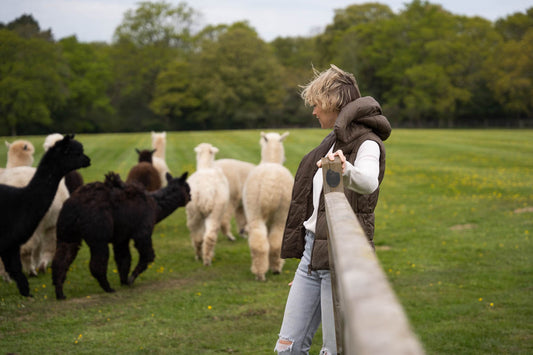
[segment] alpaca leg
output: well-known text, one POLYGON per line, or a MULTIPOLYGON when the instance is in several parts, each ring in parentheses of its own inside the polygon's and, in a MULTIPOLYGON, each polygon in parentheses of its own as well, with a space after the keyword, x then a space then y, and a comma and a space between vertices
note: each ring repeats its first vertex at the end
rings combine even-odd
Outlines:
POLYGON ((133 271, 128 281, 128 285, 132 285, 136 278, 147 268, 149 263, 153 262, 155 259, 155 253, 153 249, 152 241, 151 236, 152 230, 149 235, 139 239, 136 239, 134 245, 139 253, 139 260, 137 265, 133 271))
POLYGON ((81 241, 77 242, 73 242, 69 243, 65 242, 58 242, 57 246, 57 250, 55 254, 54 258, 52 262, 52 280, 55 287, 56 299, 60 300, 66 298, 63 292, 63 285, 66 279, 66 275, 69 268, 72 263, 76 257, 81 246, 81 241))
POLYGON ((280 258, 281 248, 284 229, 284 225, 278 225, 276 226, 272 226, 269 234, 268 239, 270 245, 269 254, 269 258, 270 268, 273 273, 277 274, 281 273, 284 262, 284 260, 280 258))
POLYGON ((35 266, 38 260, 39 255, 41 250, 38 236, 34 234, 27 242, 20 247, 20 251, 22 267, 24 272, 30 276, 37 276, 37 273, 35 269, 35 266))
POLYGON ((107 271, 109 256, 109 249, 107 243, 95 243, 90 246, 90 252, 91 256, 89 265, 92 276, 95 277, 102 289, 107 292, 115 292, 115 290, 111 288, 107 278, 107 271))
POLYGON ((121 285, 128 285, 128 275, 130 270, 131 264, 131 255, 129 247, 129 240, 126 240, 125 242, 113 245, 114 255, 115 260, 120 279, 121 285))
POLYGON ((36 263, 36 268, 37 272, 45 273, 48 266, 53 259, 56 251, 56 245, 57 241, 56 234, 56 228, 55 226, 48 229, 43 233, 41 243, 41 251, 39 257, 39 261, 37 265, 36 263))
POLYGON ((12 281, 9 276, 7 272, 4 267, 4 265, 0 257, 0 275, 3 279, 6 282, 10 282, 12 281))
POLYGON ((202 249, 204 230, 205 229, 204 222, 199 213, 190 213, 188 210, 187 215, 187 226, 190 232, 191 241, 195 251, 196 260, 202 260, 202 249))
POLYGON ((20 294, 27 297, 32 297, 29 291, 29 283, 22 270, 22 265, 20 257, 20 246, 15 246, 14 248, 7 250, 0 256, 4 264, 5 269, 9 275, 16 283, 20 294))
POLYGON ((248 240, 250 248, 252 261, 251 272, 256 275, 256 280, 265 281, 265 275, 268 269, 268 262, 269 244, 267 236, 267 230, 266 225, 262 222, 254 222, 249 224, 249 236, 248 240))
POLYGON ((220 224, 215 218, 211 217, 205 221, 205 233, 203 237, 202 254, 203 265, 207 266, 211 265, 215 252, 215 248, 217 241, 217 236, 220 226, 220 224))
POLYGON ((234 241, 236 240, 231 231, 231 224, 232 210, 228 205, 228 207, 225 211, 224 215, 221 222, 221 228, 222 234, 226 235, 227 237, 230 241, 234 241))
POLYGON ((235 212, 235 218, 239 233, 243 238, 246 238, 248 233, 247 234, 246 227, 246 215, 245 217, 244 209, 242 205, 238 206, 235 212))

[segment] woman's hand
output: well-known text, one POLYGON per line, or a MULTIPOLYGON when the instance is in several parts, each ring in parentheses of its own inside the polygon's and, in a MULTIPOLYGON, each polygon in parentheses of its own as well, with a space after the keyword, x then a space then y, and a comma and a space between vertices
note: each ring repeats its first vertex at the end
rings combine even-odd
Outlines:
MULTIPOLYGON (((342 165, 342 173, 346 172, 345 171, 346 165, 346 159, 341 149, 331 153, 329 153, 325 156, 330 160, 332 161, 335 160, 335 156, 337 156, 340 158, 342 165)), ((320 159, 317 163, 317 165, 320 169, 322 167, 322 163, 320 159)))

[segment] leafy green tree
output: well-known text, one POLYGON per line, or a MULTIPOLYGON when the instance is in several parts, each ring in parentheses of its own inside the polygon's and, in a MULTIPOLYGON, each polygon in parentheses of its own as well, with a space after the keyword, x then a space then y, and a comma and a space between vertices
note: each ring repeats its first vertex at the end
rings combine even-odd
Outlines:
POLYGON ((515 118, 533 117, 533 38, 533 26, 524 34, 520 40, 510 40, 503 44, 499 49, 492 57, 488 58, 486 63, 488 80, 493 93, 500 104, 515 118))
POLYGON ((501 33, 505 40, 512 40, 519 41, 525 35, 527 31, 533 27, 533 7, 531 7, 524 13, 518 12, 496 21, 495 26, 496 30, 501 33))
POLYGON ((111 65, 107 45, 98 43, 79 43, 75 36, 62 39, 58 44, 61 46, 63 55, 70 69, 67 80, 68 90, 68 97, 64 106, 54 114, 57 130, 65 132, 102 132, 110 129, 109 118, 113 116, 114 112, 109 95, 109 90, 111 86, 111 65))
POLYGON ((28 39, 33 38, 38 38, 46 40, 53 42, 53 37, 51 29, 46 30, 42 31, 37 21, 33 17, 32 15, 23 15, 11 22, 6 25, 5 28, 18 34, 20 37, 28 39))
POLYGON ((281 80, 283 73, 280 65, 269 46, 260 39, 255 31, 246 23, 238 22, 228 27, 226 31, 218 35, 216 41, 206 40, 202 43, 197 57, 192 58, 193 72, 197 81, 195 84, 197 92, 201 93, 202 108, 195 116, 202 128, 216 129, 221 128, 244 128, 261 127, 278 124, 280 119, 279 114, 284 93, 281 80))
POLYGON ((154 98, 149 107, 157 114, 166 118, 166 123, 170 129, 185 129, 195 126, 194 121, 191 120, 193 112, 200 107, 201 101, 195 93, 193 87, 193 83, 194 79, 191 73, 191 66, 188 62, 182 61, 175 61, 170 63, 166 68, 159 73, 155 85, 154 98))
POLYGON ((4 134, 35 133, 52 125, 51 113, 64 103, 67 95, 63 74, 67 69, 56 45, 46 40, 33 38, 27 39, 21 37, 14 32, 7 30, 0 30, 0 77, 0 131, 4 134))
POLYGON ((170 63, 176 60, 185 60, 193 48, 193 40, 191 36, 195 23, 196 13, 183 2, 176 6, 166 2, 139 2, 137 10, 125 12, 123 23, 115 30, 114 41, 111 54, 114 82, 111 93, 112 102, 119 115, 113 124, 116 130, 165 129, 165 118, 154 113, 150 108, 150 104, 154 99, 154 93, 158 76, 170 63))

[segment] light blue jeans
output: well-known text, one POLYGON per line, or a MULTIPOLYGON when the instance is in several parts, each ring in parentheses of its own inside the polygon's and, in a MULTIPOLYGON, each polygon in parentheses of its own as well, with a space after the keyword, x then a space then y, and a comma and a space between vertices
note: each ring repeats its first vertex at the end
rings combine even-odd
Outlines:
POLYGON ((311 258, 311 252, 315 236, 308 230, 305 237, 305 248, 303 256, 298 266, 288 297, 279 337, 275 350, 279 354, 308 354, 314 335, 322 321, 323 342, 321 354, 326 355, 332 355, 337 353, 336 345, 334 315, 332 298, 331 279, 329 270, 308 271, 311 258))

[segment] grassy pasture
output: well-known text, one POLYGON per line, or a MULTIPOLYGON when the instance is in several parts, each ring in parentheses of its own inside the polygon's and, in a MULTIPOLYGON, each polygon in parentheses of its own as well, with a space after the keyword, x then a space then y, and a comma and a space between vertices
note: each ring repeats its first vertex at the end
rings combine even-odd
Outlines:
MULTIPOLYGON (((533 242, 533 130, 401 130, 397 129, 387 142, 387 170, 376 214, 376 241, 378 258, 428 354, 533 354, 533 242)), ((245 238, 232 243, 220 235, 213 265, 207 269, 195 261, 186 226, 184 209, 180 208, 156 227, 153 237, 157 260, 136 281, 132 287, 120 287, 112 259, 108 271, 110 281, 117 293, 104 293, 88 271, 89 252, 84 244, 67 277, 65 287, 66 301, 56 302, 50 272, 29 280, 34 297, 29 299, 19 296, 15 285, 0 281, 0 352, 23 354, 104 354, 182 353, 207 354, 219 353, 272 354, 280 325, 290 280, 297 265, 297 260, 288 260, 281 275, 268 275, 265 283, 256 282, 251 274, 249 250, 245 238)), ((234 158, 257 163, 259 159, 259 130, 205 132, 168 132, 166 161, 175 175, 195 169, 194 145, 209 141, 221 150, 216 158, 234 158)), ((86 182, 101 181, 108 170, 118 172, 124 179, 137 157, 134 148, 149 148, 150 133, 127 134, 78 135, 92 161, 91 167, 81 170, 86 182)), ((294 173, 302 156, 328 133, 320 129, 292 130, 285 143, 287 160, 285 165, 294 173)), ((42 154, 43 136, 26 137, 36 146, 36 163, 42 154)), ((311 353, 319 353, 321 334, 319 330, 311 353)), ((0 148, 0 166, 5 166, 6 149, 0 148)))

